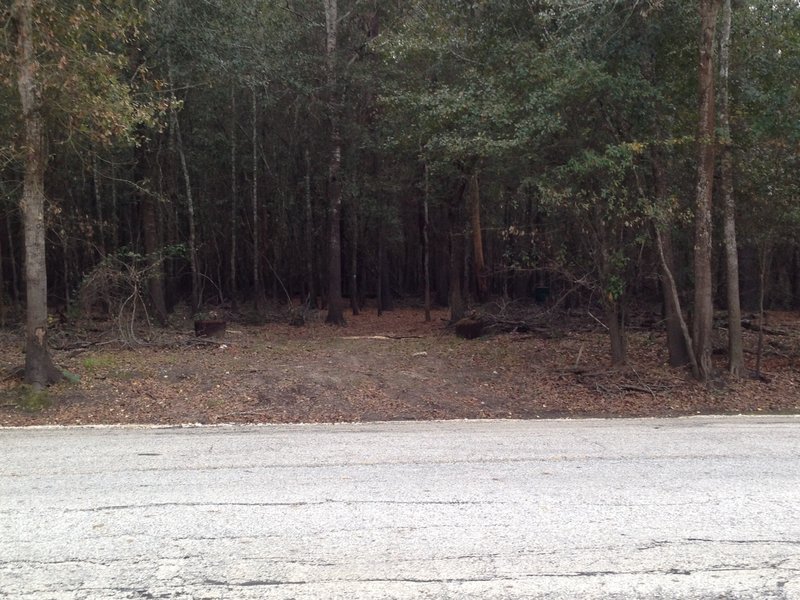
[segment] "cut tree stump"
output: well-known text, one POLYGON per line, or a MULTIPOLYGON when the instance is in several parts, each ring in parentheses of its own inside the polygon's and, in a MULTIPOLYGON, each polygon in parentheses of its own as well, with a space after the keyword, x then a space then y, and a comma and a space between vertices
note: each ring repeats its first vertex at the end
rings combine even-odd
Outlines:
POLYGON ((223 337, 226 331, 227 322, 220 320, 196 320, 194 323, 195 335, 198 337, 223 337))
POLYGON ((483 332, 483 323, 477 319, 468 317, 460 320, 455 323, 455 332, 458 337, 469 339, 474 339, 480 337, 483 332))

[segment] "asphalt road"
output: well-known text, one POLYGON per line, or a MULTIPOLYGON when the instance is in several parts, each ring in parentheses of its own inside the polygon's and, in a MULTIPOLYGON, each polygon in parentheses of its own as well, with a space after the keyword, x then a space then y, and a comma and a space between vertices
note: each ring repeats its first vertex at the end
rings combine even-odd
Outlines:
POLYGON ((0 597, 12 599, 144 598, 349 599, 659 598, 800 599, 800 417, 736 417, 665 420, 504 421, 236 427, 0 429, 0 597))

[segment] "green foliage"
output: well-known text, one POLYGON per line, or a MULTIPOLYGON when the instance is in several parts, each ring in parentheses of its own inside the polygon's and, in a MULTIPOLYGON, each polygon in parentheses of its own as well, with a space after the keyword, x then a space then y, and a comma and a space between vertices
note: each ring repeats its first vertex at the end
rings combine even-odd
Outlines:
MULTIPOLYGON (((137 47, 141 42, 141 25, 151 5, 149 0, 139 3, 144 8, 138 8, 127 0, 106 0, 87 3, 74 0, 45 0, 34 3, 35 38, 34 42, 38 64, 37 79, 41 88, 44 112, 49 124, 50 135, 57 133, 65 140, 77 135, 84 136, 93 143, 107 145, 113 142, 133 143, 136 126, 155 127, 167 105, 145 93, 156 82, 152 81, 146 65, 137 63, 135 58, 137 47)), ((7 28, 0 44, 0 83, 5 84, 4 94, 13 94, 15 84, 13 28, 7 28)))

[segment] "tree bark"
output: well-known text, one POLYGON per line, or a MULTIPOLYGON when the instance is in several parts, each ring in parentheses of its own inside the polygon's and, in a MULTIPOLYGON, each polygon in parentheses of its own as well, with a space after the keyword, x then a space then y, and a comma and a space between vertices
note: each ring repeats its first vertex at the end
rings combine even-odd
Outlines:
POLYGON ((328 93, 328 110, 331 123, 330 143, 331 147, 328 174, 328 199, 330 223, 328 279, 328 313, 325 322, 336 325, 346 325, 342 307, 341 288, 341 187, 339 181, 341 165, 341 136, 339 128, 339 119, 336 96, 337 75, 336 70, 336 59, 338 28, 338 11, 337 0, 323 0, 326 22, 326 62, 328 93))
POLYGON ((698 365, 699 379, 707 381, 712 373, 712 327, 713 323, 712 252, 712 201, 715 151, 715 100, 713 59, 716 22, 722 0, 699 0, 701 27, 699 54, 699 104, 698 149, 694 252, 695 298, 693 329, 693 342, 698 365))
POLYGON ((733 175, 728 93, 729 83, 730 46, 732 22, 732 13, 731 0, 724 0, 722 10, 722 26, 720 40, 719 124, 720 136, 720 183, 724 206, 724 238, 727 292, 728 324, 728 369, 732 376, 739 377, 744 374, 744 359, 742 335, 738 264, 738 254, 735 217, 736 208, 733 192, 733 175))
POLYGON ((47 348, 47 283, 45 245, 44 200, 44 177, 46 166, 46 153, 44 147, 44 129, 42 111, 41 86, 37 79, 38 65, 35 54, 33 39, 33 0, 16 0, 12 6, 12 16, 16 29, 16 63, 17 85, 21 103, 25 151, 25 168, 22 197, 20 207, 24 223, 26 289, 26 350, 25 381, 38 389, 63 379, 63 375, 54 364, 47 348))

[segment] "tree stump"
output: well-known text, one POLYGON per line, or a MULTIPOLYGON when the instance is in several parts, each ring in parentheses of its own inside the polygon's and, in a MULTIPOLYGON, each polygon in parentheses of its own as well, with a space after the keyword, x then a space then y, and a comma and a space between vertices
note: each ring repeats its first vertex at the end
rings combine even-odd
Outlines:
POLYGON ((469 339, 474 339, 479 337, 483 331, 483 323, 478 319, 466 317, 460 320, 455 323, 455 332, 458 337, 469 339))
POLYGON ((198 337, 214 337, 216 338, 224 336, 226 329, 227 322, 222 320, 196 320, 194 323, 195 335, 198 337))

